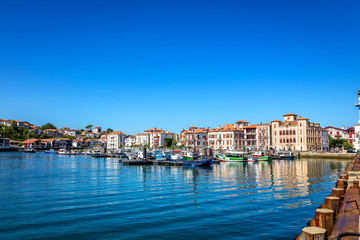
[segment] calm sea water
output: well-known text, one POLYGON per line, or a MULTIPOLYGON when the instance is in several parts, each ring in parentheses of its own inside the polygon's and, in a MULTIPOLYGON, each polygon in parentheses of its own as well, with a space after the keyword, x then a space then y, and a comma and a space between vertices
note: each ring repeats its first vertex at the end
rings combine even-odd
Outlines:
POLYGON ((338 176, 345 168, 350 161, 322 160, 282 160, 260 163, 226 163, 207 168, 152 166, 123 166, 114 159, 94 158, 83 156, 60 156, 41 153, 32 154, 20 153, 0 153, 0 239, 191 239, 291 239, 297 236, 305 225, 314 215, 314 210, 323 203, 324 197, 330 194, 338 176))

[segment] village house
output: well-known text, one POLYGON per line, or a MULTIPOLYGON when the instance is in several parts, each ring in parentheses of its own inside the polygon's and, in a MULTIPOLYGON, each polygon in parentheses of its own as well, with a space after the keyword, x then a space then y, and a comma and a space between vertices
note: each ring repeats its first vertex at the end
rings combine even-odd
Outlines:
POLYGON ((329 131, 324 128, 321 128, 321 140, 322 150, 324 151, 328 151, 329 149, 329 131))
POLYGON ((328 126, 324 128, 329 131, 329 135, 333 138, 338 139, 346 139, 346 132, 344 128, 345 127, 339 128, 331 126, 328 126))
POLYGON ((245 147, 247 150, 257 150, 258 148, 258 142, 257 135, 258 137, 257 125, 251 125, 243 128, 244 129, 244 133, 245 147))
POLYGON ((142 147, 145 146, 149 146, 150 144, 150 133, 140 133, 142 134, 137 134, 136 136, 135 145, 138 146, 142 147))
POLYGON ((127 135, 129 136, 125 137, 125 147, 130 147, 135 145, 136 143, 136 136, 132 135, 127 135))
POLYGON ((79 135, 79 131, 75 129, 64 129, 62 133, 64 134, 62 135, 65 135, 69 136, 76 137, 79 135))
POLYGON ((109 151, 113 151, 119 149, 125 145, 125 137, 128 136, 124 133, 120 131, 114 131, 116 132, 112 132, 107 135, 107 148, 109 151))
POLYGON ((93 131, 95 134, 100 134, 102 129, 100 128, 102 127, 95 127, 94 126, 93 131))
POLYGON ((101 136, 99 141, 105 146, 107 146, 107 135, 106 134, 101 136))
POLYGON ((184 130, 183 132, 185 141, 184 144, 186 147, 190 147, 198 149, 204 148, 208 146, 208 134, 210 129, 208 128, 201 128, 195 127, 191 127, 187 130, 184 130))
POLYGON ((150 144, 149 142, 150 147, 160 147, 164 146, 165 140, 167 138, 172 138, 173 134, 173 133, 160 129, 155 128, 151 129, 145 130, 145 133, 149 133, 150 137, 150 144))
POLYGON ((60 138, 62 136, 60 132, 58 131, 60 130, 54 129, 47 129, 43 131, 44 133, 48 135, 56 138, 60 138))
POLYGON ((28 139, 23 142, 23 147, 26 148, 43 149, 45 149, 45 144, 40 141, 42 140, 32 138, 30 139, 28 139))
POLYGON ((244 136, 244 132, 242 126, 245 126, 247 122, 238 121, 237 123, 233 124, 227 124, 221 127, 219 125, 218 128, 212 129, 209 130, 208 137, 208 145, 211 149, 216 150, 237 150, 235 151, 243 150, 245 146, 244 136))
POLYGON ((89 148, 94 148, 99 144, 101 144, 98 140, 94 139, 88 139, 86 140, 85 141, 86 147, 89 148))
POLYGON ((6 149, 10 148, 10 139, 6 138, 0 137, 0 149, 6 149))
POLYGON ((82 148, 82 143, 83 145, 84 141, 79 139, 74 139, 72 142, 72 147, 78 149, 82 148))
POLYGON ((42 139, 40 140, 41 142, 44 146, 44 148, 49 149, 53 148, 55 145, 55 140, 53 139, 42 139))
POLYGON ((257 137, 258 149, 261 150, 270 150, 271 144, 272 146, 271 135, 271 124, 267 123, 264 124, 260 123, 261 124, 257 124, 257 137))
POLYGON ((274 120, 271 122, 271 126, 273 146, 275 150, 292 150, 303 151, 322 150, 321 133, 320 123, 312 123, 306 118, 300 116, 297 118, 298 115, 290 113, 283 115, 284 119, 283 121, 278 120, 274 120))

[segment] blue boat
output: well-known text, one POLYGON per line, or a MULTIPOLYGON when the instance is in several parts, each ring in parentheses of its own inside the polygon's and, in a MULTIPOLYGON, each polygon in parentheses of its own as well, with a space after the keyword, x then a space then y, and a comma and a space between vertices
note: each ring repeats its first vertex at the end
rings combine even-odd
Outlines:
POLYGON ((212 159, 204 159, 200 158, 198 154, 196 153, 187 153, 183 158, 181 161, 183 164, 183 165, 200 166, 211 166, 212 164, 212 159))
POLYGON ((47 154, 56 154, 56 151, 55 151, 51 149, 52 150, 48 150, 44 152, 47 154))

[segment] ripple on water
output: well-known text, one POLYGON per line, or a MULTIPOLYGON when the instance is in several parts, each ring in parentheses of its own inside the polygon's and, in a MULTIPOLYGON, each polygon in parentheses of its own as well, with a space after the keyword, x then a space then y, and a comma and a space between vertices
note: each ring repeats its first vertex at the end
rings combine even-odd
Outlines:
POLYGON ((343 171, 349 161, 319 160, 274 161, 269 163, 237 164, 226 164, 215 165, 211 168, 168 167, 162 166, 123 166, 114 159, 95 159, 84 156, 59 156, 42 154, 0 153, 0 238, 5 239, 80 239, 84 238, 99 239, 253 239, 263 238, 272 239, 285 239, 294 238, 301 230, 312 216, 314 211, 329 193, 339 173, 343 171))

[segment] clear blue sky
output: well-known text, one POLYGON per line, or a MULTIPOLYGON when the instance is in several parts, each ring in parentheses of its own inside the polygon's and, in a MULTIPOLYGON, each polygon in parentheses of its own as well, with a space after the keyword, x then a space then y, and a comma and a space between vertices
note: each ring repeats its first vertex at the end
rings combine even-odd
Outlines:
POLYGON ((358 122, 358 113, 354 106, 360 84, 360 1, 305 0, 193 1, 176 1, 172 0, 156 1, 64 1, 33 1, 1 0, 0 8, 0 118, 24 120, 40 125, 50 122, 60 127, 82 128, 89 124, 133 134, 155 126, 177 132, 192 125, 213 127, 241 120, 246 120, 255 123, 281 119, 283 114, 291 112, 299 114, 323 125, 352 126, 358 122))

